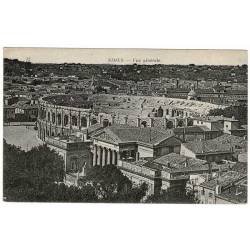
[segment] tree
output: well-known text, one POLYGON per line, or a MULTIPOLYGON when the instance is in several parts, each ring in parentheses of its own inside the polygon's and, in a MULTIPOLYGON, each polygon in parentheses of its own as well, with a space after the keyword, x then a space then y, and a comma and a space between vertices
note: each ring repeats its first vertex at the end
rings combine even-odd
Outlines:
POLYGON ((245 105, 241 105, 239 106, 233 106, 227 107, 224 109, 214 109, 209 111, 209 115, 212 116, 219 116, 223 115, 223 116, 228 118, 235 117, 235 119, 239 120, 241 124, 247 124, 247 106, 245 105))
POLYGON ((122 173, 116 166, 110 165, 100 167, 102 166, 95 166, 90 169, 87 176, 83 177, 81 181, 83 186, 90 184, 95 190, 96 195, 97 195, 99 200, 105 202, 140 202, 145 195, 147 190, 147 185, 143 184, 138 187, 133 187, 131 181, 125 176, 122 173))
POLYGON ((64 164, 63 160, 55 151, 51 150, 45 145, 34 148, 27 152, 24 151, 17 147, 8 144, 4 140, 4 166, 3 170, 4 182, 4 196, 6 201, 40 201, 45 202, 49 201, 54 202, 90 202, 97 201, 97 196, 96 196, 93 188, 88 184, 80 189, 76 187, 69 187, 62 183, 64 176, 64 164))

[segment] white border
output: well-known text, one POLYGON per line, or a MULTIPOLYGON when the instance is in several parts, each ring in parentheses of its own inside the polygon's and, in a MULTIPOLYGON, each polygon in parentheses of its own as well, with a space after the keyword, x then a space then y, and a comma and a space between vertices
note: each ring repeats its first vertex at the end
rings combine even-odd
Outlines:
MULTIPOLYGON (((137 1, 133 0, 119 1, 115 0, 97 1, 53 1, 49 0, 37 1, 26 0, 16 1, 1 1, 0 6, 0 47, 11 46, 106 48, 126 48, 223 49, 249 49, 249 10, 248 1, 241 0, 235 1, 220 1, 216 0, 202 1, 197 0, 181 1, 137 1)), ((0 207, 0 249, 74 249, 78 248, 91 249, 189 249, 199 248, 206 249, 249 249, 249 204, 245 206, 207 206, 173 205, 137 205, 71 204, 5 203, 1 202, 0 207)), ((2 64, 1 62, 0 75, 2 83, 2 64)))

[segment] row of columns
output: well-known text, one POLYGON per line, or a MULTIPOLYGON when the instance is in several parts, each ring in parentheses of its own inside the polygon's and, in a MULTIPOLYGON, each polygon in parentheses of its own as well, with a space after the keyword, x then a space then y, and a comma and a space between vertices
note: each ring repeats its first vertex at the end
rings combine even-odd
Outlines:
POLYGON ((120 153, 117 151, 107 148, 96 145, 94 145, 93 154, 93 166, 100 165, 98 166, 103 166, 112 164, 113 165, 117 165, 119 160, 120 160, 120 153))

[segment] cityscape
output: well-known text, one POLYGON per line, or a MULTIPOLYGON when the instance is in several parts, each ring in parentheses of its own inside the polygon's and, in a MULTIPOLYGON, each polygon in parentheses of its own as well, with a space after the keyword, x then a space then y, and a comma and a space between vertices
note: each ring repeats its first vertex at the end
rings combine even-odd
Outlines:
POLYGON ((205 204, 247 204, 247 147, 248 65, 199 65, 195 63, 185 64, 163 64, 157 59, 155 64, 139 63, 117 64, 115 59, 102 64, 74 63, 35 62, 27 55, 26 60, 10 57, 4 57, 4 108, 3 196, 4 201, 37 202, 150 203, 205 204))

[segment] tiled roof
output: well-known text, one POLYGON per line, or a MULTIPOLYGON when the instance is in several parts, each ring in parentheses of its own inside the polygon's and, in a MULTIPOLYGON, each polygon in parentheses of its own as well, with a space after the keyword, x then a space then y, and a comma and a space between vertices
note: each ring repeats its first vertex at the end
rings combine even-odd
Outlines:
POLYGON ((239 121, 234 118, 221 116, 202 116, 200 117, 195 117, 194 120, 204 121, 209 122, 227 121, 239 121))
POLYGON ((205 141, 194 141, 186 143, 185 143, 182 145, 193 152, 193 153, 198 154, 210 153, 223 152, 230 152, 231 150, 231 146, 228 144, 218 143, 212 140, 209 140, 205 141))
POLYGON ((174 133, 178 134, 183 133, 184 133, 184 130, 186 134, 191 133, 204 133, 206 131, 211 131, 205 126, 190 126, 186 127, 177 127, 173 129, 174 133))
POLYGON ((229 201, 233 203, 247 203, 247 180, 244 180, 244 181, 225 190, 220 193, 217 197, 222 199, 225 200, 229 201))
POLYGON ((236 145, 243 147, 241 148, 247 147, 247 142, 244 138, 227 134, 223 134, 223 135, 210 140, 204 141, 194 141, 182 144, 184 145, 184 146, 196 154, 208 153, 217 152, 229 152, 233 150, 236 145))
MULTIPOLYGON (((125 142, 139 142, 148 144, 152 145, 156 145, 165 140, 168 138, 173 137, 174 135, 172 130, 161 130, 158 128, 146 128, 130 127, 126 125, 116 125, 105 128, 103 136, 102 134, 100 138, 101 139, 105 139, 109 141, 120 143, 125 142)), ((177 139, 175 139, 179 141, 181 140, 177 139)))
MULTIPOLYGON (((208 170, 209 167, 206 161, 204 160, 197 159, 188 157, 174 153, 169 153, 171 154, 164 155, 158 158, 153 161, 153 164, 160 165, 166 170, 170 172, 187 171, 204 170, 208 170)), ((218 169, 217 168, 214 164, 213 168, 216 169, 214 168, 218 169)))
POLYGON ((202 183, 201 186, 207 188, 214 190, 217 185, 219 185, 223 188, 225 188, 232 184, 233 184, 241 180, 246 177, 247 177, 247 175, 236 171, 231 171, 231 170, 223 174, 216 178, 206 182, 202 183))

